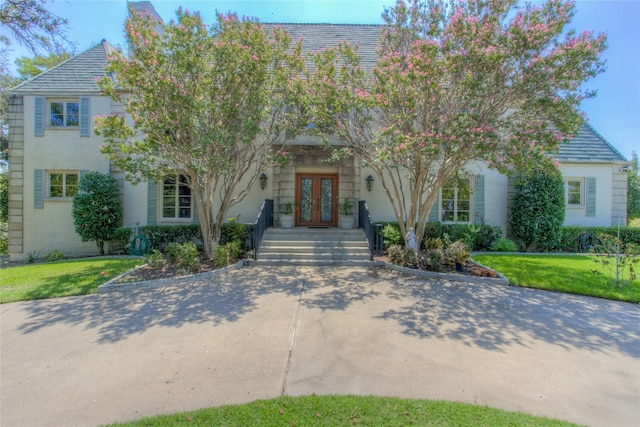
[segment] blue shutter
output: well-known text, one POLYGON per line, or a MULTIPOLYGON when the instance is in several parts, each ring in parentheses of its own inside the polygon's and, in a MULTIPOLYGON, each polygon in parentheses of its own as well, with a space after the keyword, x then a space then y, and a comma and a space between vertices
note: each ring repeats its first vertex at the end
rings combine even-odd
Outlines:
POLYGON ((586 177, 586 192, 585 190, 586 197, 586 217, 596 217, 596 177, 586 177))
POLYGON ((39 137, 44 136, 44 127, 45 105, 45 97, 36 97, 35 100, 34 123, 34 136, 39 137))
POLYGON ((84 98, 80 98, 80 115, 79 122, 80 132, 80 136, 86 137, 90 136, 90 98, 86 97, 82 97, 84 98))
POLYGON ((34 172, 34 209, 43 209, 44 207, 45 178, 45 171, 41 169, 35 169, 34 172))
POLYGON ((485 216, 485 184, 484 175, 476 175, 475 178, 474 197, 476 217, 476 221, 471 222, 476 222, 483 223, 485 216))
POLYGON ((436 202, 432 208, 429 214, 428 218, 428 222, 437 222, 439 221, 439 217, 438 213, 439 209, 438 203, 438 199, 436 199, 436 202))
POLYGON ((156 181, 148 180, 147 208, 147 225, 157 225, 157 196, 158 190, 156 181))

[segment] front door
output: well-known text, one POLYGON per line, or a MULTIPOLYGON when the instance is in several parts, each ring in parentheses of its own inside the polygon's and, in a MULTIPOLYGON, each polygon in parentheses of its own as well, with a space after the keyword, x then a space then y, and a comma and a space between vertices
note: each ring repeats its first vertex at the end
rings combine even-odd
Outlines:
POLYGON ((297 205, 296 226, 337 226, 337 200, 338 176, 334 174, 298 174, 296 182, 296 199, 297 205))

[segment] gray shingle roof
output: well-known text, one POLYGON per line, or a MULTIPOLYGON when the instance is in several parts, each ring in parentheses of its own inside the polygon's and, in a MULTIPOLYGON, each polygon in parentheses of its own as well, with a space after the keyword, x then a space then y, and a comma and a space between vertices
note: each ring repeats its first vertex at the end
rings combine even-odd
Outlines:
POLYGON ((585 123, 574 138, 565 143, 560 144, 559 152, 556 158, 559 162, 574 163, 624 163, 628 160, 590 125, 585 123))
POLYGON ((372 69, 376 63, 377 57, 376 46, 377 48, 379 35, 382 25, 346 24, 300 24, 285 23, 281 24, 264 24, 267 28, 276 26, 280 26, 290 33, 293 41, 303 40, 303 51, 308 52, 318 51, 323 49, 337 47, 340 42, 347 41, 350 45, 358 44, 358 52, 361 58, 362 66, 366 69, 372 69))
POLYGON ((104 39, 102 42, 80 54, 62 63, 30 80, 14 88, 12 92, 20 94, 31 93, 90 92, 101 92, 95 80, 106 75, 104 68, 107 63, 107 57, 110 53, 115 52, 115 48, 104 39))

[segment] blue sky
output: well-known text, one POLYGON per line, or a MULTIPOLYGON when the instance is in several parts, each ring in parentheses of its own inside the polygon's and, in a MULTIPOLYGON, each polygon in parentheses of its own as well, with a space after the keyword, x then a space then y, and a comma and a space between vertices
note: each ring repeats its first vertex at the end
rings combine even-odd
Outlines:
MULTIPOLYGON (((587 88, 598 90, 598 97, 584 102, 582 107, 593 127, 629 159, 633 150, 640 154, 640 0, 578 0, 576 4, 577 13, 570 26, 579 31, 588 30, 607 33, 609 49, 603 54, 607 61, 607 71, 586 84, 587 88)), ((174 17, 174 12, 180 5, 190 10, 200 10, 206 22, 213 22, 215 11, 233 11, 241 15, 257 17, 263 22, 297 22, 377 24, 382 22, 380 16, 384 6, 392 6, 396 0, 275 0, 195 1, 151 0, 157 11, 166 22, 174 17)), ((48 7, 52 12, 69 20, 68 38, 77 43, 77 51, 81 53, 104 38, 114 45, 124 45, 123 26, 127 13, 125 0, 47 0, 48 7)), ((27 53, 15 45, 9 61, 27 53)))

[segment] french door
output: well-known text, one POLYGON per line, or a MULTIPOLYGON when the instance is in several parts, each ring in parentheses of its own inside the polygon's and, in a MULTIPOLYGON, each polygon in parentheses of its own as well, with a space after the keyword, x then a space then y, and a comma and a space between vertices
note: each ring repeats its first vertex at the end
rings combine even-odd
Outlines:
POLYGON ((297 205, 296 226, 337 226, 338 175, 332 174, 298 174, 296 180, 296 199, 297 205))

